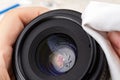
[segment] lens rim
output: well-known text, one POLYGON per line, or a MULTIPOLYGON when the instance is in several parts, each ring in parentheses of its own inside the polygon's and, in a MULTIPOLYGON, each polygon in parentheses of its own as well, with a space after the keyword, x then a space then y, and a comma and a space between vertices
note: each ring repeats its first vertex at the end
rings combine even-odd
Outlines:
MULTIPOLYGON (((70 36, 74 40, 74 42, 77 42, 75 43, 79 49, 80 51, 84 52, 82 54, 79 54, 79 57, 80 59, 78 59, 76 63, 82 64, 82 66, 79 66, 79 68, 78 68, 78 64, 77 65, 76 64, 74 68, 73 71, 71 70, 71 72, 68 73, 70 73, 58 77, 63 79, 62 80, 69 78, 68 75, 74 74, 73 73, 76 74, 77 77, 73 77, 73 78, 81 77, 83 75, 84 72, 87 72, 88 69, 87 68, 89 68, 88 63, 90 65, 91 61, 92 61, 92 57, 93 55, 92 55, 94 53, 88 54, 89 52, 91 52, 91 49, 88 48, 87 50, 85 49, 87 46, 89 47, 89 44, 90 43, 89 40, 88 40, 89 38, 87 36, 84 36, 87 35, 84 33, 85 32, 78 28, 80 28, 79 25, 76 24, 77 24, 71 21, 68 20, 64 20, 64 19, 58 19, 56 20, 55 18, 54 21, 52 21, 50 22, 51 24, 50 24, 47 22, 47 24, 45 23, 44 26, 42 25, 43 27, 46 26, 46 27, 51 27, 51 28, 45 28, 45 30, 43 30, 40 32, 41 27, 38 27, 38 28, 40 28, 40 29, 37 29, 37 27, 29 34, 29 37, 27 37, 27 40, 24 42, 24 45, 23 45, 23 56, 22 56, 23 58, 22 59, 23 61, 22 62, 23 64, 22 65, 23 65, 23 69, 24 69, 24 71, 26 71, 25 73, 30 76, 30 75, 33 75, 34 74, 40 77, 39 78, 45 78, 45 80, 47 80, 48 78, 47 76, 42 73, 38 72, 39 71, 37 67, 35 67, 36 66, 36 64, 33 64, 33 62, 35 62, 34 58, 33 57, 34 55, 31 55, 31 57, 29 56, 30 54, 35 54, 36 52, 35 51, 40 41, 42 41, 47 36, 51 35, 51 34, 54 34, 54 33, 63 33, 70 36), (79 41, 79 39, 83 39, 83 43, 81 43, 81 41, 79 41), (65 27, 65 23, 66 23, 66 21, 67 21, 68 24, 67 24, 67 27, 65 27), (57 23, 56 26, 52 26, 56 24, 52 23, 51 22, 54 22, 57 23), (60 22, 60 20, 63 21, 64 23, 61 24, 60 22), (83 35, 83 36, 80 36, 78 37, 78 35, 77 34, 80 34, 83 35), (80 71, 79 74, 77 75, 78 72, 75 71, 78 70, 80 71), (79 30, 77 32, 73 32, 73 31, 79 30), (76 26, 76 28, 74 26, 71 26, 71 25, 75 25, 76 26), (38 33, 36 33, 37 31, 36 30, 40 31, 38 33), (85 45, 85 44, 83 44, 83 43, 89 43, 85 45), (29 61, 29 57, 30 57, 30 61, 29 61), (27 59, 27 56, 28 56, 28 59, 27 59), (29 64, 26 63, 29 62, 29 64), (31 65, 30 62, 32 63, 31 65), (59 25, 58 27, 57 25, 59 25), (35 34, 37 34, 36 36, 35 34), (82 66, 84 66, 83 68, 82 66), (63 78, 62 76, 64 76, 63 78), (34 33, 34 36, 33 36, 34 33), (31 73, 31 74, 28 74, 31 73), (54 29, 56 29, 54 30, 54 29), (48 31, 50 31, 48 32, 48 31), (83 37, 85 37, 83 38, 83 37), (78 44, 80 44, 78 45, 78 44), (83 64, 83 63, 85 63, 83 64), (87 65, 85 66, 85 65, 87 65), (32 66, 30 67, 30 66, 32 66), (33 71, 35 71, 33 72, 33 71), (32 74, 32 73, 34 73, 32 74), (58 21, 57 20, 58 20, 58 21), (57 22, 56 21, 57 21, 57 22), (57 27, 56 26, 57 26, 57 27), (71 27, 71 28, 70 28, 71 27), (69 29, 68 28, 69 28, 69 29), (72 29, 73 28, 73 29, 72 29), (34 31, 35 30, 35 31, 34 31), (71 31, 72 30, 72 31, 71 31), (72 32, 72 33, 71 33, 72 32), (43 35, 42 35, 43 34, 43 35), (77 36, 76 35, 77 35, 77 36), (30 41, 31 40, 31 41, 30 41), (25 46, 24 46, 25 45, 25 46), (82 46, 81 46, 82 45, 82 46), (34 47, 33 47, 34 46, 34 47), (85 46, 86 46, 86 47, 85 46), (30 51, 29 51, 30 50, 30 51), (88 57, 87 57, 88 56, 88 57), (91 57, 90 57, 91 56, 91 57), (87 58, 86 58, 87 57, 87 58), (27 64, 27 65, 26 64, 27 64), (24 69, 25 68, 25 69, 24 69), (27 73, 28 72, 28 73, 27 73), (36 73, 36 74, 35 73, 36 73), (39 74, 39 75, 38 75, 39 74), (66 78, 65 77, 66 77, 66 78), (47 78, 47 79, 46 78, 47 78)), ((57 79, 57 77, 53 76, 52 77, 49 77, 49 80, 51 80, 53 78, 53 79, 57 79)), ((78 53, 80 53, 78 52, 78 53)), ((34 77, 32 76, 32 77, 34 77)), ((32 79, 31 80, 32 80, 32 79)))
MULTIPOLYGON (((30 70, 31 69, 27 66, 30 66, 29 63, 29 61, 27 61, 23 64, 24 60, 21 61, 21 53, 23 53, 23 51, 26 55, 26 52, 29 53, 29 51, 30 50, 34 50, 30 48, 30 46, 34 46, 34 48, 36 44, 37 45, 39 40, 41 40, 45 38, 47 36, 54 33, 63 33, 68 35, 73 38, 77 45, 77 47, 81 47, 77 44, 81 44, 79 40, 84 40, 83 38, 86 37, 88 41, 89 45, 90 43, 89 47, 91 47, 91 50, 89 52, 93 53, 89 56, 91 56, 91 58, 88 63, 90 65, 95 64, 91 61, 93 61, 93 57, 97 57, 93 54, 97 52, 94 50, 92 50, 96 48, 96 42, 87 34, 84 31, 81 26, 81 14, 78 12, 77 12, 70 10, 56 10, 48 12, 47 13, 40 16, 35 19, 29 24, 27 26, 23 31, 19 37, 16 43, 15 54, 14 56, 15 72, 18 78, 22 80, 26 80, 24 79, 31 80, 35 79, 38 80, 43 80, 43 78, 41 77, 47 77, 44 74, 41 74, 40 78, 39 75, 34 74, 34 72, 27 72, 27 73, 24 71, 23 72, 23 67, 22 65, 26 66, 28 67, 24 70, 30 70), (53 24, 51 29, 50 26, 51 25, 46 25, 46 27, 43 27, 41 26, 42 24, 47 22, 48 23, 47 21, 56 20, 66 20, 70 22, 74 23, 79 26, 79 27, 74 26, 74 27, 69 24, 70 26, 66 28, 59 26, 57 25, 65 25, 65 23, 63 24, 61 24, 58 22, 55 27, 55 24, 53 27, 53 24), (83 36, 80 36, 81 38, 78 38, 79 35, 77 34, 81 34, 83 36), (34 35, 32 31, 37 32, 37 36, 36 33, 34 35), (31 38, 32 35, 34 37, 32 38, 31 38), (37 29, 38 27, 41 29, 37 29), (34 41, 34 40, 38 40, 38 41, 34 41), (77 28, 75 29, 74 29, 75 27, 77 28), (34 31, 35 29, 37 30, 35 31, 34 31), (26 40, 27 37, 28 38, 28 39, 26 40), (76 31, 75 33, 73 32, 76 31), (30 38, 29 38, 28 37, 30 36, 30 38), (35 45, 30 45, 33 44, 35 45), (69 31, 70 29, 70 33, 69 31), (42 36, 39 36, 40 35, 42 36), (27 69, 28 68, 30 69, 27 69), (31 73, 33 74, 30 74, 31 73)), ((46 80, 55 80, 53 79, 59 80, 59 79, 63 80, 72 80, 76 77, 73 75, 67 75, 69 74, 58 77, 58 79, 49 77, 48 76, 46 80), (65 76, 72 76, 73 78, 68 78, 65 76)), ((92 73, 89 71, 90 67, 87 67, 83 74, 76 79, 75 80, 80 80, 87 74, 92 73)), ((24 58, 29 60, 27 56, 23 56, 24 58)), ((75 69, 76 71, 81 67, 76 67, 75 69)), ((85 49, 83 48, 82 48, 83 50, 85 49)), ((104 54, 99 54, 102 55, 104 54)), ((32 60, 31 57, 30 59, 32 60)), ((103 55, 102 57, 104 57, 103 55)), ((103 59, 102 61, 104 61, 103 59)), ((36 71, 37 73, 37 70, 36 71)))

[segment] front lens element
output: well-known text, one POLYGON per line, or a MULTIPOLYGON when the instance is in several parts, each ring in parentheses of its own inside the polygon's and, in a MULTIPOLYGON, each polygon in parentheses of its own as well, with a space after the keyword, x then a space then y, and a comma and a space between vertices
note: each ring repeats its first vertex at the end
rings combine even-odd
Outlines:
POLYGON ((52 35, 48 37, 40 43, 37 51, 37 54, 39 54, 39 59, 38 59, 40 70, 41 68, 41 71, 55 75, 58 75, 63 74, 69 71, 70 70, 71 70, 75 63, 76 57, 76 47, 73 40, 69 37, 63 34, 56 34, 52 35))
POLYGON ((50 56, 50 60, 52 64, 52 65, 55 69, 57 71, 61 73, 67 72, 68 71, 74 66, 75 62, 75 54, 73 50, 68 46, 62 46, 64 47, 60 48, 50 56))

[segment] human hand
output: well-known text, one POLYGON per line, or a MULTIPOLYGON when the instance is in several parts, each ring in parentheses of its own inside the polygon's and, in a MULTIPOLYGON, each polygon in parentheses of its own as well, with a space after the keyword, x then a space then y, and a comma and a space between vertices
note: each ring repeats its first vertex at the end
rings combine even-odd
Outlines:
POLYGON ((118 31, 114 32, 110 32, 108 33, 108 37, 114 49, 119 57, 120 59, 120 32, 116 32, 118 31))
POLYGON ((44 12, 48 11, 47 10, 46 8, 38 7, 28 7, 24 8, 17 8, 8 12, 0 22, 0 80, 13 80, 15 79, 13 73, 11 65, 12 66, 11 62, 12 63, 11 59, 12 60, 13 47, 12 47, 14 44, 17 38, 20 33, 24 28, 25 25, 27 24, 33 19, 44 12))

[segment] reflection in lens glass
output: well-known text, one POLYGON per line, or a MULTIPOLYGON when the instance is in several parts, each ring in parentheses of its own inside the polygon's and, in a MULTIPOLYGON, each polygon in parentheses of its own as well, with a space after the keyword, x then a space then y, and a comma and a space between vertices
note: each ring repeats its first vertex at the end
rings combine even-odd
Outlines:
POLYGON ((53 35, 48 37, 41 42, 38 48, 37 53, 38 55, 39 53, 39 66, 41 70, 42 71, 46 73, 51 73, 49 74, 57 75, 65 73, 72 69, 73 65, 74 66, 76 58, 76 47, 72 39, 69 37, 65 35, 61 34, 55 34, 57 35, 53 35))
POLYGON ((74 66, 75 60, 75 55, 73 50, 67 46, 63 46, 63 47, 59 49, 50 56, 50 60, 52 64, 56 71, 63 73, 68 71, 69 70, 74 66))

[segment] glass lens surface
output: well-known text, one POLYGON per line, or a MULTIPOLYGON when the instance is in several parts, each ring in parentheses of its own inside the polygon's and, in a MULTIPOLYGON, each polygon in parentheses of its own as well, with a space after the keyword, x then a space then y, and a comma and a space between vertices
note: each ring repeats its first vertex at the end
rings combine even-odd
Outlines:
POLYGON ((37 54, 39 54, 39 58, 38 60, 40 61, 38 61, 40 69, 44 72, 49 73, 55 75, 63 74, 67 72, 72 69, 72 68, 75 64, 76 58, 76 47, 73 40, 68 36, 63 34, 55 34, 53 35, 52 35, 43 40, 39 45, 37 50, 37 54))

